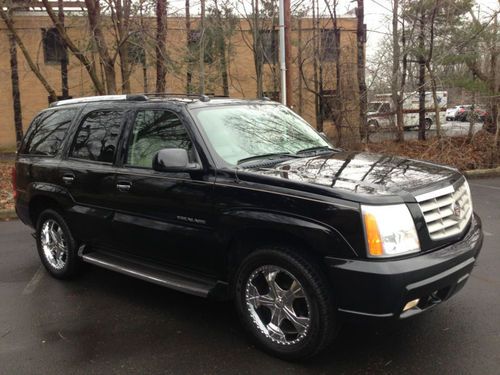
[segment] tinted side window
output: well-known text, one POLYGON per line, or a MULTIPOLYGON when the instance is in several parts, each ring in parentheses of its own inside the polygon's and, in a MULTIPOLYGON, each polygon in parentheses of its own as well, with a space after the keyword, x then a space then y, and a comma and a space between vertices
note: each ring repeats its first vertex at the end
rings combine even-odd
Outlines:
POLYGON ((112 163, 113 161, 119 138, 124 115, 124 111, 94 111, 86 116, 80 126, 75 137, 70 156, 76 158, 94 161, 107 162, 112 163))
POLYGON ((76 114, 77 109, 67 109, 65 110, 49 111, 41 114, 32 124, 29 132, 28 139, 23 153, 43 155, 55 155, 61 146, 73 119, 76 114))
POLYGON ((194 161, 195 159, 192 143, 184 126, 178 116, 172 112, 166 111, 145 110, 137 112, 132 131, 129 138, 129 144, 127 158, 127 164, 132 166, 145 167, 151 168, 153 158, 156 152, 165 148, 179 148, 186 149, 190 156, 190 161, 194 161))

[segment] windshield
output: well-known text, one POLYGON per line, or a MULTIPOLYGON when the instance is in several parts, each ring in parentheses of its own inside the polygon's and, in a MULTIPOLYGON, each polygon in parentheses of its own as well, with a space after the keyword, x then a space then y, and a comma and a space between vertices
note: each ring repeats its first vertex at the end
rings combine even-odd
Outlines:
POLYGON ((202 108, 195 111, 195 115, 201 127, 215 151, 226 163, 236 165, 239 161, 259 155, 284 154, 295 154, 301 150, 317 148, 330 146, 310 125, 288 108, 281 105, 254 104, 250 105, 236 105, 206 108, 202 108))
POLYGON ((367 112, 377 112, 381 104, 380 102, 369 102, 368 105, 367 112))

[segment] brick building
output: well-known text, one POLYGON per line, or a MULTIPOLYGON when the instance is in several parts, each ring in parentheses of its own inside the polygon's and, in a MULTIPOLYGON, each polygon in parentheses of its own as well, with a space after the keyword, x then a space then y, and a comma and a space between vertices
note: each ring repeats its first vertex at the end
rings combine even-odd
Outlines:
MULTIPOLYGON (((318 41, 321 64, 321 105, 325 119, 324 129, 327 134, 333 135, 329 99, 336 90, 335 64, 339 63, 341 68, 342 102, 345 124, 357 124, 358 94, 356 76, 356 18, 342 18, 337 21, 340 29, 340 61, 335 47, 331 19, 320 19, 320 29, 315 39, 312 18, 294 19, 292 34, 292 69, 294 100, 294 109, 312 124, 316 124, 315 92, 319 90, 314 77, 314 39, 318 41)), ((41 11, 15 12, 13 19, 17 31, 33 59, 56 92, 61 95, 61 75, 58 51, 53 48, 51 32, 53 25, 46 13, 41 11)), ((247 19, 236 20, 234 31, 229 39, 228 66, 229 93, 231 97, 256 98, 256 87, 254 56, 251 47, 252 33, 247 19)), ((11 150, 15 148, 14 120, 9 58, 8 32, 4 23, 0 20, 0 92, 4 94, 0 98, 0 150, 11 150)), ((167 24, 167 52, 169 62, 167 76, 167 91, 174 93, 186 92, 186 31, 184 18, 169 17, 167 24)), ((25 130, 34 115, 48 105, 48 95, 43 86, 32 72, 18 47, 17 51, 23 124, 25 130)), ((268 58, 264 64, 263 88, 266 95, 278 100, 279 92, 278 31, 270 29, 263 44, 268 58)), ((132 93, 153 92, 155 80, 154 45, 151 45, 139 63, 134 66, 130 79, 132 93)), ((73 97, 95 95, 95 91, 88 75, 81 63, 69 52, 68 78, 69 94, 73 97)), ((87 17, 67 15, 66 26, 70 37, 84 50, 90 45, 87 17)), ((205 58, 206 92, 221 95, 222 91, 219 65, 205 58)), ((197 73, 198 63, 192 63, 193 85, 196 91, 198 83, 197 73)), ((120 88, 120 67, 118 58, 115 66, 117 85, 120 88)), ((99 60, 96 52, 87 52, 95 61, 99 60)), ((148 18, 151 28, 154 36, 154 18, 148 18)), ((112 35, 106 35, 107 39, 112 43, 112 35)), ((193 30, 198 20, 193 19, 193 30)))

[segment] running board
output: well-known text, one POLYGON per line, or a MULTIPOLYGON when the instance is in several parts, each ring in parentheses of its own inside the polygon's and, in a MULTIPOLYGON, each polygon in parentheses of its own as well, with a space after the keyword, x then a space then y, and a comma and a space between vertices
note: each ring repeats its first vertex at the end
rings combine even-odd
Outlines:
POLYGON ((209 293, 214 290, 218 283, 214 280, 208 279, 194 279, 190 277, 170 272, 164 269, 160 269, 122 257, 100 252, 92 252, 82 254, 82 260, 88 263, 127 275, 172 289, 194 295, 204 297, 208 297, 209 293))

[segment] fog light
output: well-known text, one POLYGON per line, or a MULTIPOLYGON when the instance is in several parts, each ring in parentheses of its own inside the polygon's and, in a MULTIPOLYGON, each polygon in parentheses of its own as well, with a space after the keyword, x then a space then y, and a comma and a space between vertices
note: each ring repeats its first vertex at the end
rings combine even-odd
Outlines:
POLYGON ((415 300, 410 301, 404 306, 403 311, 403 312, 413 308, 417 306, 419 302, 419 299, 415 299, 415 300))

